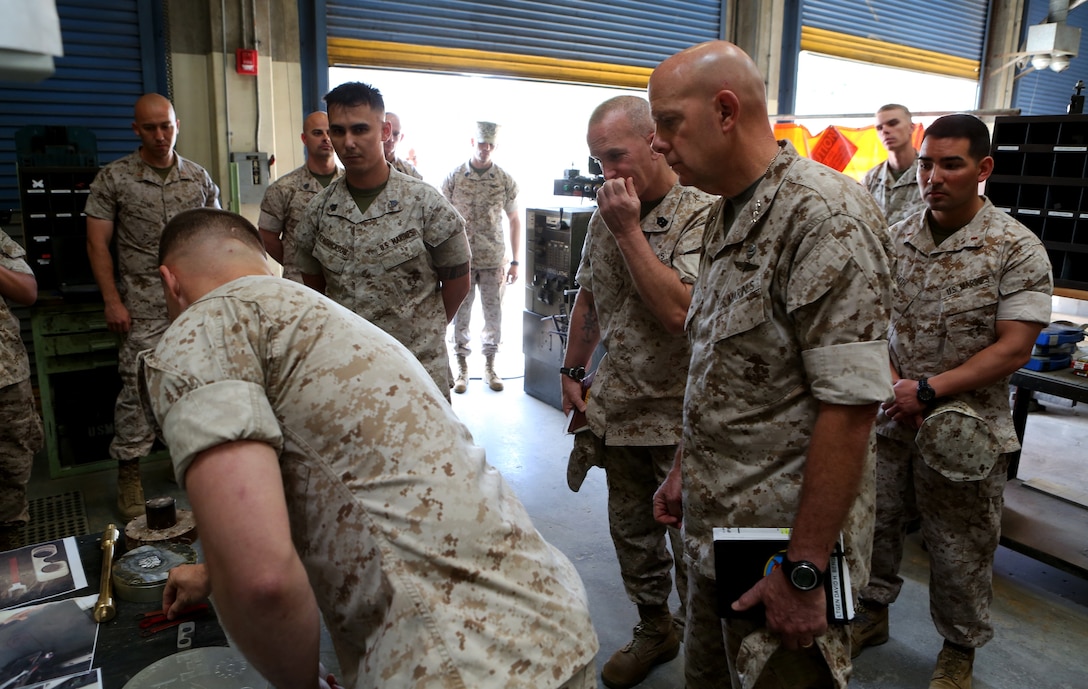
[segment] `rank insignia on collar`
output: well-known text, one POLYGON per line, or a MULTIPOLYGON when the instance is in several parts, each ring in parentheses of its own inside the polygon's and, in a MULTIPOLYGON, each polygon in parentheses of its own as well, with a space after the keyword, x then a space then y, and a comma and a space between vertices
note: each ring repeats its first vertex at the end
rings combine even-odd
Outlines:
POLYGON ((398 201, 396 200, 391 200, 387 203, 390 210, 391 210, 395 209, 398 205, 398 201))
POLYGON ((329 208, 331 212, 332 211, 336 211, 338 206, 338 204, 330 204, 329 208))
POLYGON ((668 224, 668 220, 664 217, 658 217, 656 221, 658 226, 664 228, 668 224))

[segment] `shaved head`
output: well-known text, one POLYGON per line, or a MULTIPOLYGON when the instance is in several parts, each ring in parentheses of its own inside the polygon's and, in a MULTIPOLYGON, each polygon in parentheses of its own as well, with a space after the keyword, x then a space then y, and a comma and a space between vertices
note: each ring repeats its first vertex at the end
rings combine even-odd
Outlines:
POLYGON ((654 124, 650 112, 649 104, 644 98, 624 95, 615 97, 605 101, 596 107, 590 116, 589 125, 591 127, 602 123, 612 114, 619 113, 632 131, 640 135, 647 136, 654 132, 654 124))
POLYGON ((711 41, 681 51, 662 62, 651 76, 648 91, 652 114, 656 127, 654 148, 666 156, 669 163, 680 176, 681 183, 696 186, 710 193, 732 196, 742 191, 759 178, 779 150, 768 117, 765 83, 756 65, 742 49, 725 41, 711 41))
POLYGON ((254 275, 274 275, 267 262, 265 250, 257 228, 242 216, 223 210, 208 208, 200 208, 182 212, 169 221, 164 228, 159 247, 159 272, 162 279, 169 317, 172 321, 190 304, 209 292, 237 278, 254 275))
POLYGON ((651 77, 651 89, 655 82, 668 81, 681 93, 711 97, 723 90, 732 91, 749 108, 762 113, 762 118, 766 120, 766 93, 763 78, 755 64, 747 54, 734 44, 724 41, 713 41, 700 44, 680 52, 663 61, 651 77))
POLYGON ((134 119, 131 127, 141 141, 140 155, 143 160, 154 167, 161 168, 170 167, 174 161, 174 151, 179 125, 173 106, 169 100, 157 93, 150 93, 139 98, 134 107, 134 119))
POLYGON ((315 111, 307 115, 304 121, 304 131, 309 131, 315 129, 328 130, 328 115, 323 111, 315 111))
POLYGON ((151 93, 142 96, 137 100, 134 109, 134 121, 138 122, 142 120, 157 118, 161 118, 165 113, 165 119, 176 120, 176 115, 172 104, 168 99, 161 95, 156 93, 151 93))
POLYGON ((160 265, 178 260, 179 256, 193 253, 202 248, 210 245, 217 250, 225 242, 232 240, 237 241, 263 257, 265 250, 257 228, 249 221, 240 215, 224 210, 209 208, 200 208, 184 211, 178 214, 165 225, 160 241, 159 260, 160 265))
POLYGON ((654 124, 650 114, 649 103, 643 98, 632 96, 617 96, 598 105, 591 115, 587 131, 587 143, 592 157, 598 161, 606 180, 623 179, 632 180, 639 198, 644 202, 662 199, 676 182, 676 176, 670 169, 663 156, 653 151, 651 144, 654 132, 654 124))
POLYGON ((385 157, 391 164, 395 159, 395 152, 397 145, 404 137, 401 122, 399 117, 396 113, 387 111, 385 114, 385 122, 389 123, 390 127, 390 135, 388 139, 383 140, 383 149, 385 157))
POLYGON ((900 104, 890 103, 891 104, 886 104, 880 107, 877 112, 878 114, 883 112, 892 111, 902 111, 908 120, 909 121, 912 116, 908 108, 900 104))
POLYGON ((309 114, 304 121, 304 128, 300 138, 307 151, 307 166, 314 174, 330 174, 335 171, 334 153, 329 132, 329 121, 327 113, 320 111, 316 111, 309 114))

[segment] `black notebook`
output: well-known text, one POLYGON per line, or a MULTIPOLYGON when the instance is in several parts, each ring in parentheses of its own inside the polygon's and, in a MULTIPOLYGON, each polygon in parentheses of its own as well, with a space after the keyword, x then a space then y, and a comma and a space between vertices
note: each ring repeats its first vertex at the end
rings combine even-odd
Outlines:
MULTIPOLYGON (((791 528, 714 528, 713 532, 716 570, 718 616, 727 618, 763 619, 764 613, 762 606, 739 612, 732 610, 731 605, 762 578, 780 567, 789 543, 791 528)), ((843 552, 841 536, 830 557, 824 583, 827 597, 827 618, 829 624, 845 624, 853 619, 854 611, 849 572, 843 552)))

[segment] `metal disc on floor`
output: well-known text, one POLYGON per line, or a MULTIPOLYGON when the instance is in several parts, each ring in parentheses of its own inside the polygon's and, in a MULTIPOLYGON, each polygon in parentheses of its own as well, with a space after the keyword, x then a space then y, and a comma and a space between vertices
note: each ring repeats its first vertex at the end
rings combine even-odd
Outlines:
POLYGON ((123 600, 134 602, 157 602, 162 600, 163 592, 170 569, 181 564, 193 564, 197 562, 197 552, 187 544, 165 542, 151 545, 144 545, 129 551, 118 559, 113 565, 112 578, 115 595, 123 600))
POLYGON ((154 662, 135 675, 124 685, 123 689, 150 689, 167 686, 173 689, 238 689, 242 688, 267 689, 272 687, 240 653, 229 647, 204 647, 180 652, 154 662))

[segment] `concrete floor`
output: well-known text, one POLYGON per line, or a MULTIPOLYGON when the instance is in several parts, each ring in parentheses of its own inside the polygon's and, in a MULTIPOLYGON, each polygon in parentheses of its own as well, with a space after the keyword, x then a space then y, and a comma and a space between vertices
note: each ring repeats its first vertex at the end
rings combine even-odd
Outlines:
MULTIPOLYGON (((483 360, 479 355, 469 360, 473 379, 466 394, 454 396, 454 408, 525 503, 539 530, 574 562, 587 586, 592 614, 601 644, 598 666, 627 641, 638 616, 623 592, 606 522, 604 477, 602 471, 593 469, 579 493, 571 493, 565 483, 565 466, 572 439, 564 434, 565 420, 560 412, 522 392, 522 358, 515 344, 499 355, 497 370, 507 379, 507 389, 502 393, 491 392, 481 380, 483 360)), ((997 557, 993 614, 997 637, 977 654, 974 686, 979 689, 1021 689, 1031 687, 1082 689, 1088 686, 1088 582, 1001 547, 997 557)), ((906 582, 900 600, 891 608, 892 638, 887 645, 867 650, 857 661, 852 686, 868 689, 906 689, 926 686, 941 641, 929 619, 927 590, 928 564, 917 537, 909 539, 902 572, 906 582)), ((1021 476, 1084 477, 1084 450, 1062 451, 1088 435, 1088 414, 1069 410, 1030 415, 1021 476), (1062 453, 1072 460, 1058 461, 1062 453)), ((113 507, 115 473, 103 472, 50 481, 42 461, 31 484, 31 497, 82 490, 92 533, 116 518, 113 507)), ((169 479, 170 469, 166 462, 147 463, 143 471, 146 495, 176 494, 182 507, 188 503, 169 479)), ((641 687, 648 689, 683 688, 683 656, 654 670, 641 687)), ((508 323, 520 323, 517 299, 508 299, 508 323)), ((520 343, 520 333, 509 332, 505 341, 520 343)))
MULTIPOLYGON (((508 380, 507 390, 497 394, 487 389, 482 381, 473 380, 466 395, 455 396, 454 405, 492 461, 515 487, 541 532, 576 564, 589 592, 591 611, 601 644, 598 666, 627 641, 638 616, 623 592, 607 526, 605 507, 606 492, 603 471, 592 470, 579 493, 571 493, 565 484, 565 464, 572 440, 562 434, 564 419, 560 412, 522 393, 517 380, 508 380)), ((1021 689, 1031 687, 1082 689, 1088 686, 1088 582, 1001 547, 995 564, 994 640, 977 653, 974 687, 981 689, 1021 689)), ((916 535, 908 539, 902 575, 906 581, 899 601, 892 607, 892 639, 887 645, 867 650, 856 660, 853 686, 865 689, 906 689, 926 686, 942 642, 928 616, 928 560, 916 535)), ((1037 414, 1030 417, 1023 466, 1025 475, 1035 463, 1033 451, 1046 440, 1061 443, 1061 423, 1088 434, 1088 415, 1071 416, 1034 435, 1037 414)), ((648 689, 674 689, 684 687, 682 657, 655 669, 641 687, 648 689)), ((1083 461, 1083 452, 1073 456, 1083 461)))

